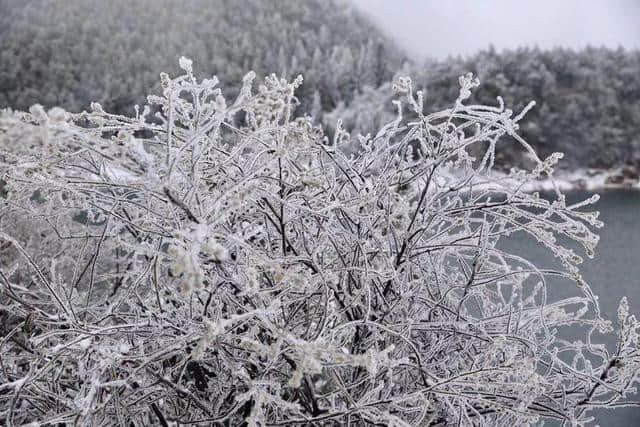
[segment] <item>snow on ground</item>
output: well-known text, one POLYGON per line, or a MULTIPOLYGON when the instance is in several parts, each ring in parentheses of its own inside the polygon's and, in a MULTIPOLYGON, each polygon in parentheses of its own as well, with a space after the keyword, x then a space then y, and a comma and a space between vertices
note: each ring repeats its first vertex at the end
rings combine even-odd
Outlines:
MULTIPOLYGON (((576 171, 566 172, 560 172, 555 175, 554 180, 561 191, 581 190, 594 191, 599 190, 617 188, 631 188, 640 190, 640 181, 636 180, 622 180, 616 183, 611 179, 614 177, 621 177, 621 170, 587 170, 581 169, 576 171)), ((548 179, 528 183, 526 187, 526 191, 548 191, 553 190, 553 183, 548 179)))

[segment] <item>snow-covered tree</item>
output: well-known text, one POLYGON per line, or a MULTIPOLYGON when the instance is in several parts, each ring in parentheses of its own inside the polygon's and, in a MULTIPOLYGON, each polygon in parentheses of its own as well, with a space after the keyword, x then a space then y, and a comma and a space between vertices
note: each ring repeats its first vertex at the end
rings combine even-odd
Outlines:
MULTIPOLYGON (((286 72, 291 76, 303 69, 308 76, 315 75, 301 90, 307 100, 317 89, 324 95, 325 109, 333 108, 340 100, 352 98, 354 67, 340 76, 336 84, 343 92, 334 91, 332 100, 323 88, 334 75, 328 71, 334 47, 347 48, 356 53, 363 47, 375 44, 380 60, 371 77, 380 81, 390 80, 404 53, 346 0, 280 0, 276 2, 257 0, 128 0, 0 0, 0 108, 26 109, 36 101, 48 108, 58 105, 76 113, 87 108, 92 101, 100 102, 111 112, 133 114, 132 106, 143 101, 150 88, 159 90, 157 70, 177 71, 174 59, 183 53, 197 60, 204 75, 216 74, 229 93, 235 93, 246 69, 254 69, 260 76, 286 72), (314 59, 316 50, 321 57, 314 59)), ((309 112, 310 105, 303 104, 298 112, 309 112)))
MULTIPOLYGON (((626 165, 636 170, 640 169, 640 67, 640 51, 589 47, 577 51, 563 48, 548 50, 522 47, 498 52, 492 47, 467 58, 458 57, 441 60, 428 60, 422 64, 408 63, 410 68, 402 74, 414 76, 415 86, 424 89, 426 102, 434 109, 445 108, 458 91, 454 77, 471 71, 486 82, 471 96, 470 103, 491 104, 499 95, 515 110, 524 108, 529 100, 536 100, 537 108, 532 111, 527 124, 519 132, 541 156, 547 156, 556 151, 567 153, 567 160, 560 166, 569 170, 584 168, 615 169, 626 165)), ((388 99, 388 90, 375 84, 376 93, 362 94, 370 90, 361 87, 350 102, 338 103, 332 115, 340 115, 347 110, 359 110, 367 99, 388 99)), ((508 170, 512 165, 522 165, 528 156, 520 150, 498 153, 504 160, 500 164, 508 170)), ((371 126, 367 116, 363 115, 363 120, 350 123, 351 128, 371 132, 377 129, 371 126)), ((387 114, 393 114, 393 107, 388 103, 377 102, 369 105, 372 110, 385 109, 387 114)), ((363 68, 359 65, 360 75, 365 79, 363 68)))
POLYGON ((585 210, 596 198, 570 205, 558 190, 550 200, 523 191, 523 185, 541 174, 551 177, 559 155, 540 160, 517 132, 525 110, 515 115, 505 107, 466 104, 477 81, 470 75, 461 76, 459 94, 451 107, 425 115, 422 92, 414 92, 410 79, 402 78, 395 83, 397 117, 360 141, 361 151, 344 153, 352 138, 338 125, 331 141, 309 118, 293 118, 300 77, 290 82, 270 76, 254 91, 252 72, 244 78, 237 98, 226 99, 215 78, 196 80, 190 60, 181 57, 182 76, 161 75, 162 93, 131 117, 108 113, 98 104, 80 115, 35 106, 27 113, 5 111, 0 118, 0 329, 0 418, 5 425, 41 424, 122 425, 180 424, 281 425, 520 425, 551 418, 575 425, 586 424, 594 407, 624 405, 638 379, 638 323, 623 298, 615 331, 599 312, 597 299, 579 274, 580 255, 564 246, 559 237, 577 242, 592 257, 597 241, 598 214, 585 210), (499 242, 518 230, 528 234, 556 256, 563 267, 556 271, 540 269, 528 260, 500 249, 499 242), (493 174, 495 152, 516 144, 530 152, 536 167, 505 176, 493 174), (547 294, 549 276, 566 278, 572 296, 554 300, 547 294), (594 332, 618 334, 618 345, 613 352, 591 339, 594 332), (563 340, 565 330, 585 331, 583 341, 563 340))

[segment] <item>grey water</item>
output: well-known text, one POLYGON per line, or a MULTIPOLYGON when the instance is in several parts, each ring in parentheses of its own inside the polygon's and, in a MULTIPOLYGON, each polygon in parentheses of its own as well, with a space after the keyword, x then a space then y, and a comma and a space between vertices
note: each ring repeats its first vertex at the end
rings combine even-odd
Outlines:
MULTIPOLYGON (((618 306, 622 296, 628 296, 631 313, 640 318, 640 191, 630 190, 607 190, 598 192, 602 198, 590 210, 600 210, 600 218, 604 223, 604 227, 598 230, 600 238, 594 259, 589 259, 585 256, 580 268, 583 277, 589 284, 594 294, 598 296, 601 311, 604 317, 616 324, 618 306)), ((547 249, 523 234, 515 234, 500 244, 504 248, 525 256, 539 266, 545 267, 554 262, 547 249)), ((611 410, 598 410, 591 414, 597 418, 593 424, 604 427, 631 426, 640 426, 640 407, 628 407, 611 410)), ((576 294, 576 289, 567 283, 550 282, 549 296, 560 298, 576 294)), ((573 203, 590 197, 593 193, 577 191, 566 194, 568 203, 573 203)), ((602 338, 602 342, 612 348, 615 344, 615 339, 602 338)), ((576 335, 574 339, 584 339, 584 335, 576 335)), ((640 401, 640 392, 633 400, 640 401)))

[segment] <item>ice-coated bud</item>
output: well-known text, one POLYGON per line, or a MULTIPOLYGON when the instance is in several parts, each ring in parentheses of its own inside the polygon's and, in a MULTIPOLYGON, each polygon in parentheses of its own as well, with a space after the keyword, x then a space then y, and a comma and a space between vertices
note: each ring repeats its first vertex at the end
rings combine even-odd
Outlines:
POLYGON ((222 244, 219 243, 216 239, 212 238, 207 238, 201 247, 202 251, 208 255, 216 261, 220 262, 226 260, 228 255, 227 251, 222 244))
POLYGON ((59 107, 53 107, 53 108, 49 110, 48 115, 49 119, 53 122, 58 123, 65 122, 68 118, 68 113, 63 109, 59 107))
POLYGON ((46 122, 48 118, 46 113, 42 105, 38 104, 33 104, 29 109, 29 111, 36 120, 41 123, 46 122))
POLYGON ((192 64, 193 64, 192 60, 187 58, 183 56, 181 56, 179 60, 179 64, 180 68, 187 72, 189 74, 193 73, 192 72, 192 64))

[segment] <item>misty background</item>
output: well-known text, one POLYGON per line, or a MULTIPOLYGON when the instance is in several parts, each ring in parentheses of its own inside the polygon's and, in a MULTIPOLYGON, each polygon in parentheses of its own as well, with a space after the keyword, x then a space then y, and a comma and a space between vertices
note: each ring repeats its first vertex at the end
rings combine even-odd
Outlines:
POLYGON ((434 1, 408 0, 387 1, 382 0, 351 0, 364 11, 388 34, 414 55, 443 59, 448 56, 471 55, 492 45, 497 49, 512 49, 522 46, 538 47, 543 50, 558 47, 581 49, 589 45, 598 47, 640 49, 640 2, 636 0, 541 0, 535 1, 483 0, 434 1))

